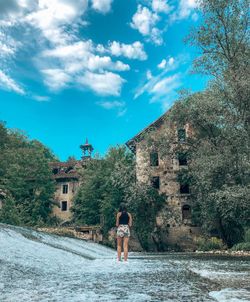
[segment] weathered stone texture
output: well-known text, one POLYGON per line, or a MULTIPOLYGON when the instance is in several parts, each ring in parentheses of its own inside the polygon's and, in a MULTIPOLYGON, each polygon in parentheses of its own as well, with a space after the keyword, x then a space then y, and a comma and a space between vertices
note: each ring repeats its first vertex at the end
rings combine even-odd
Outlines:
MULTIPOLYGON (((177 179, 178 172, 182 169, 188 169, 187 165, 180 165, 176 154, 165 154, 161 156, 157 149, 157 140, 162 139, 162 131, 166 131, 171 134, 173 141, 169 146, 170 150, 174 150, 174 145, 178 143, 178 130, 162 117, 161 118, 130 140, 127 144, 130 149, 136 154, 136 165, 137 181, 150 184, 152 179, 159 176, 159 192, 166 196, 166 205, 158 215, 156 219, 156 223, 158 230, 158 236, 154 237, 159 246, 163 246, 163 249, 168 248, 195 249, 194 237, 200 232, 200 228, 192 226, 191 218, 192 202, 192 194, 184 194, 180 192, 180 184, 177 179), (150 162, 150 152, 158 152, 158 165, 153 166, 150 162), (151 142, 155 142, 156 148, 151 142)), ((184 126, 186 138, 192 134, 191 130, 188 124, 184 126)), ((185 149, 185 142, 182 142, 184 147, 185 149)))

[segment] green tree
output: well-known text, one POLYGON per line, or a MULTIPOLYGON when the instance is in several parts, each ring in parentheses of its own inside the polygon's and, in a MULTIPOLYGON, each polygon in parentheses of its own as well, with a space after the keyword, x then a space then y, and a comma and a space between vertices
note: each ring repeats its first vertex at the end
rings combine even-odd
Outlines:
MULTIPOLYGON (((250 177, 249 173, 250 161, 250 131, 249 127, 250 105, 249 95, 250 90, 249 67, 249 1, 245 0, 200 0, 199 5, 202 16, 202 21, 199 27, 192 31, 187 41, 200 49, 201 54, 194 62, 194 70, 209 75, 211 79, 206 90, 200 93, 183 95, 173 108, 170 117, 175 124, 176 128, 181 128, 184 124, 189 124, 193 132, 192 136, 187 138, 185 144, 178 144, 171 152, 176 153, 187 150, 189 159, 189 171, 180 176, 188 179, 192 186, 192 193, 197 205, 194 210, 196 222, 200 223, 206 231, 217 231, 229 247, 242 239, 244 235, 244 227, 249 224, 250 210, 249 200, 250 186, 250 177)), ((169 133, 165 134, 163 146, 165 151, 173 138, 169 133)))
MULTIPOLYGON (((1 218, 3 222, 5 221, 6 213, 10 213, 9 208, 14 205, 15 209, 12 209, 15 217, 18 212, 18 220, 20 224, 29 225, 35 225, 49 223, 52 221, 50 217, 52 206, 52 202, 55 188, 54 183, 49 165, 50 160, 55 160, 54 155, 44 145, 37 141, 30 141, 24 134, 19 131, 10 131, 1 123, 0 130, 0 140, 4 140, 4 144, 1 146, 0 161, 0 189, 4 191, 8 197, 4 202, 4 206, 1 211, 1 218)), ((17 221, 14 217, 12 221, 17 221)))
POLYGON ((142 245, 145 249, 149 248, 149 241, 152 233, 155 227, 156 214, 160 209, 164 202, 164 198, 159 196, 156 190, 145 185, 141 185, 136 182, 134 155, 123 146, 110 149, 104 158, 96 158, 87 162, 87 166, 82 171, 82 184, 75 198, 73 207, 72 207, 74 222, 82 224, 98 224, 102 223, 103 230, 105 235, 115 224, 116 213, 121 202, 125 202, 134 219, 134 228, 142 245), (147 217, 147 222, 145 225, 145 217, 147 217))

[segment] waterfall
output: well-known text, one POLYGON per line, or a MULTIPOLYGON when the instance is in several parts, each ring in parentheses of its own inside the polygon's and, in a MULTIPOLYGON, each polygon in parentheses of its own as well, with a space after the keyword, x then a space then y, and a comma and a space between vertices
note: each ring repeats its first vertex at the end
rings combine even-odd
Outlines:
POLYGON ((187 301, 198 302, 202 301, 207 302, 212 301, 243 302, 250 301, 249 283, 250 285, 249 262, 245 259, 224 259, 184 253, 149 254, 141 253, 130 253, 128 262, 116 262, 116 251, 93 242, 88 242, 77 239, 39 232, 29 228, 11 226, 4 224, 0 224, 0 302, 7 302, 62 302, 75 302, 86 301, 90 302, 117 301, 169 301, 178 302, 187 301))

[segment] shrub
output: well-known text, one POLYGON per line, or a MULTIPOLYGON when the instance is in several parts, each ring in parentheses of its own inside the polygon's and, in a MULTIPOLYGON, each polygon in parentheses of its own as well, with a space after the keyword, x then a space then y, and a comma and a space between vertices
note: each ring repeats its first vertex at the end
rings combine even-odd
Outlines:
POLYGON ((250 251, 250 242, 242 242, 240 243, 239 243, 233 246, 231 250, 234 251, 250 251))
POLYGON ((234 251, 250 251, 250 229, 246 229, 245 231, 244 238, 244 242, 241 242, 233 246, 232 249, 234 251))
POLYGON ((247 229, 246 229, 244 237, 244 242, 246 243, 250 243, 250 228, 249 228, 247 229))
POLYGON ((201 251, 220 250, 225 248, 223 244, 222 240, 215 237, 208 238, 204 237, 198 237, 196 240, 198 247, 197 249, 200 251, 201 251))

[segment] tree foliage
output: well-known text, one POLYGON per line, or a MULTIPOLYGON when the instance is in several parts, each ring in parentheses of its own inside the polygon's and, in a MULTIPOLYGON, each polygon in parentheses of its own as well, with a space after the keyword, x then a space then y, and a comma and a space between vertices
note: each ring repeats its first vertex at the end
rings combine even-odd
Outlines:
POLYGON ((55 188, 50 169, 49 162, 56 159, 51 151, 38 141, 34 140, 30 141, 24 134, 19 131, 11 131, 7 129, 3 123, 0 126, 0 139, 1 143, 0 148, 0 189, 5 193, 7 197, 3 204, 0 214, 0 218, 2 222, 27 225, 37 225, 51 222, 50 213, 51 213, 53 196, 55 188))
POLYGON ((102 224, 103 229, 105 236, 111 228, 115 226, 115 220, 118 209, 121 202, 126 202, 128 209, 132 214, 134 223, 134 228, 143 247, 147 250, 150 235, 154 228, 156 215, 165 200, 158 195, 156 190, 145 185, 139 185, 136 181, 134 156, 123 145, 110 149, 104 158, 96 158, 88 162, 87 167, 82 170, 82 184, 75 198, 72 209, 75 222, 82 224, 102 224))
MULTIPOLYGON (((193 30, 190 35, 188 41, 200 49, 201 54, 194 62, 194 70, 207 74, 211 79, 207 87, 203 92, 183 95, 173 108, 170 117, 175 123, 177 128, 189 124, 193 133, 184 144, 177 144, 172 152, 176 153, 187 149, 189 159, 189 169, 184 177, 191 183, 193 196, 196 201, 196 206, 194 210, 196 222, 200 223, 207 232, 217 231, 229 247, 242 239, 244 235, 244 226, 249 225, 250 209, 249 199, 250 187, 250 112, 249 45, 249 1, 245 0, 200 0, 199 4, 203 19, 199 27, 193 30)), ((166 145, 174 138, 167 134, 163 145, 166 151, 166 145)))

